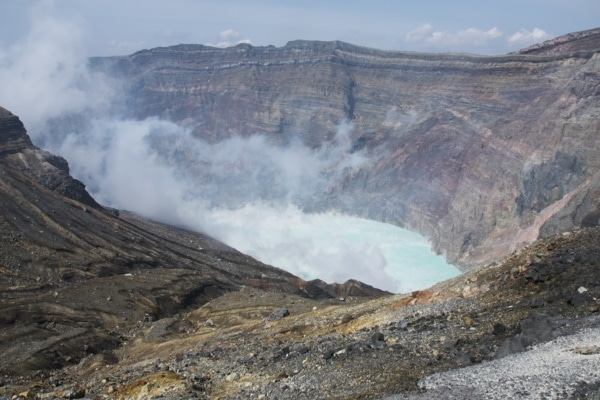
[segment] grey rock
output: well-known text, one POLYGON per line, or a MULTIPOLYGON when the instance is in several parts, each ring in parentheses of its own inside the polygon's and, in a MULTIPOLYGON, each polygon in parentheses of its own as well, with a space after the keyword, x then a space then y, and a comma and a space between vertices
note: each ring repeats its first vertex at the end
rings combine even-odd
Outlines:
POLYGON ((536 313, 520 322, 520 333, 512 337, 506 339, 502 342, 497 351, 494 358, 499 359, 511 354, 522 352, 529 348, 530 346, 553 339, 555 335, 556 324, 552 318, 547 315, 540 313, 536 313))
POLYGON ((274 321, 279 320, 290 315, 289 310, 287 309, 279 309, 275 311, 268 316, 267 321, 274 321))
POLYGON ((404 319, 402 319, 397 322, 397 327, 400 329, 406 329, 408 326, 408 322, 404 319))
POLYGON ((385 346, 386 344, 385 338, 383 333, 381 332, 376 332, 371 335, 371 342, 374 346, 379 347, 385 346))
POLYGON ((576 292, 569 298, 568 303, 571 305, 576 307, 581 305, 592 301, 593 300, 589 294, 585 293, 576 292))
POLYGON ((495 323, 497 324, 494 324, 492 333, 495 335, 503 335, 505 334, 507 330, 506 326, 500 323, 495 323))
POLYGON ((344 314, 341 319, 341 323, 344 324, 345 324, 353 320, 354 319, 352 315, 348 314, 344 314))
POLYGON ((544 306, 545 304, 545 303, 542 299, 536 298, 532 300, 531 305, 532 308, 540 308, 544 306))

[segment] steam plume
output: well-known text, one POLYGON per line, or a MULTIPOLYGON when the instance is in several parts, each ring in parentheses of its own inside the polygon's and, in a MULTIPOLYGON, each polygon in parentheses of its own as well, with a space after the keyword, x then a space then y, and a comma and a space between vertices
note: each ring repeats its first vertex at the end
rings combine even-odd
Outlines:
POLYGON ((217 143, 208 143, 193 137, 188 130, 168 121, 155 118, 136 120, 119 117, 118 84, 106 77, 90 71, 83 55, 83 34, 80 24, 57 15, 50 5, 44 4, 32 10, 32 31, 17 46, 0 50, 0 103, 22 118, 36 144, 65 157, 69 162, 72 174, 85 183, 93 196, 103 204, 133 211, 153 219, 206 232, 264 261, 308 279, 319 278, 329 281, 343 281, 354 278, 391 291, 414 289, 416 285, 390 273, 382 247, 389 241, 400 241, 397 237, 358 238, 357 233, 350 239, 345 236, 360 220, 332 213, 307 214, 302 211, 304 206, 320 196, 334 180, 371 162, 365 153, 350 151, 352 124, 342 120, 334 139, 315 150, 306 147, 299 140, 283 147, 271 143, 267 136, 257 134, 247 138, 236 137, 217 143), (314 236, 328 228, 326 237, 314 236))

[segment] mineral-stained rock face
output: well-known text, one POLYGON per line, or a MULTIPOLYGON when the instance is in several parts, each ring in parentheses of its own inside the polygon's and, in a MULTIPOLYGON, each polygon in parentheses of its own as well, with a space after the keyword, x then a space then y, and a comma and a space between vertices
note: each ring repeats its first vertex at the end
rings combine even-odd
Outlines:
POLYGON ((245 43, 225 50, 189 44, 141 51, 130 56, 92 59, 92 65, 123 79, 129 111, 136 117, 160 116, 192 128, 195 135, 211 142, 237 135, 265 134, 282 145, 297 137, 314 149, 331 140, 339 123, 347 119, 353 123, 352 150, 365 152, 371 161, 331 182, 327 192, 305 208, 312 209, 333 208, 414 229, 431 239, 435 249, 460 266, 468 268, 550 233, 578 225, 597 224, 597 197, 590 187, 600 169, 600 78, 599 29, 556 40, 520 54, 489 57, 453 54, 425 54, 380 51, 337 42, 295 41, 283 47, 253 47, 245 43), (578 210, 575 218, 565 209, 578 210))

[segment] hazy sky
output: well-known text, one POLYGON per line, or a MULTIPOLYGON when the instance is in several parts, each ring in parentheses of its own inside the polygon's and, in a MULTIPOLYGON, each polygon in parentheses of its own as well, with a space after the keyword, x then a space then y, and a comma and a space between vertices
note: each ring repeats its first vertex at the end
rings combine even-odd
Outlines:
POLYGON ((236 0, 67 0, 44 1, 24 0, 0 0, 0 49, 10 47, 31 31, 35 13, 50 13, 75 22, 83 34, 86 55, 111 55, 128 54, 141 49, 184 43, 198 43, 224 47, 245 41, 257 46, 270 45, 281 46, 294 39, 339 40, 370 47, 393 50, 467 52, 483 54, 500 54, 520 49, 534 43, 571 32, 600 27, 600 0, 422 0, 418 1, 378 0, 365 1, 343 0, 324 1, 308 0, 297 1, 277 0, 246 1, 236 0))

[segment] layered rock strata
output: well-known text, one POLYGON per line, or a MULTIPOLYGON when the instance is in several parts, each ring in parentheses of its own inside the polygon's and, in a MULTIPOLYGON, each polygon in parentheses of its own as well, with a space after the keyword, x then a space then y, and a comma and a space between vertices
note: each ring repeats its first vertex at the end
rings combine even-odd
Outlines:
POLYGON ((303 208, 313 210, 334 209, 399 225, 421 233, 431 240, 435 250, 464 269, 479 265, 546 234, 592 223, 597 212, 595 184, 599 172, 600 90, 600 30, 595 29, 550 42, 520 54, 486 57, 462 54, 430 54, 381 51, 338 42, 294 41, 283 47, 254 47, 245 43, 225 50, 192 44, 140 51, 130 56, 92 59, 92 66, 122 80, 126 94, 124 100, 134 117, 160 116, 190 128, 196 136, 211 143, 233 136, 267 135, 271 142, 283 146, 300 138, 309 148, 319 148, 331 142, 341 121, 352 121, 350 152, 361 152, 370 161, 336 176, 313 201, 303 199, 303 208))

